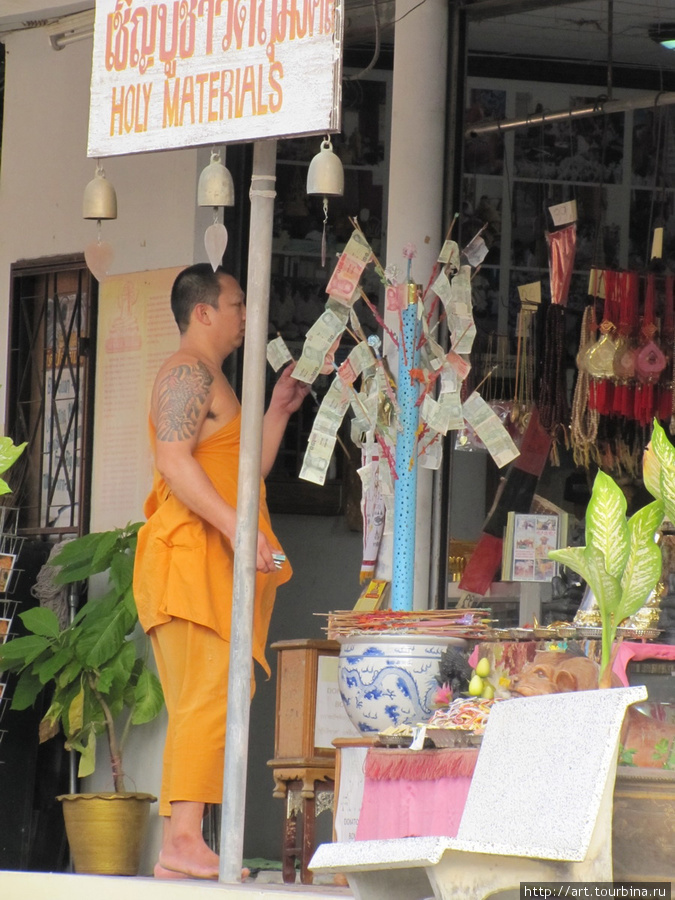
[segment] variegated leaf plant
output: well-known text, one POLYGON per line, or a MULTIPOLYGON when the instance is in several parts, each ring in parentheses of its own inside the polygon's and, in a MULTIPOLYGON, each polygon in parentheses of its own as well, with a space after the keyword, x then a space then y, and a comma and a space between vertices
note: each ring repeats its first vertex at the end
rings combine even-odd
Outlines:
POLYGON ((668 440, 662 427, 655 421, 651 442, 644 455, 643 472, 645 486, 656 499, 626 519, 627 504, 623 492, 611 477, 601 471, 597 472, 586 514, 586 546, 550 551, 549 557, 575 571, 589 584, 598 604, 602 625, 601 683, 607 683, 612 649, 618 626, 642 607, 656 586, 661 574, 662 555, 656 541, 656 534, 665 516, 675 522, 675 449, 668 440))

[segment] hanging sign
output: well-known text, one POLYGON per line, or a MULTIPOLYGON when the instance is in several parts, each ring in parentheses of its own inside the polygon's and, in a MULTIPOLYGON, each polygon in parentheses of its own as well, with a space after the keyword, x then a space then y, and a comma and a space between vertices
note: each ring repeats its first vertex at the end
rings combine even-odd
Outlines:
POLYGON ((531 305, 538 306, 541 302, 541 282, 539 281, 518 286, 518 294, 522 305, 531 305))
POLYGON ((342 14, 342 0, 174 0, 159 4, 145 0, 97 0, 91 82, 88 157, 102 157, 154 150, 334 132, 340 129, 342 14))

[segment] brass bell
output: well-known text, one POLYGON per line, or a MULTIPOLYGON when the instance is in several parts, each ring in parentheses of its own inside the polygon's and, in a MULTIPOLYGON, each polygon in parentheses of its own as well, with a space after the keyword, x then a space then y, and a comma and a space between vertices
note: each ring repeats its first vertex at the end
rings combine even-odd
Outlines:
POLYGON ((202 171, 199 178, 197 202, 199 206, 215 207, 228 206, 233 206, 235 202, 234 186, 232 177, 229 171, 220 161, 220 153, 212 149, 210 163, 202 171))
POLYGON ((344 192, 344 173, 341 161, 335 154, 330 139, 326 138, 321 144, 321 149, 313 158, 310 163, 307 176, 307 195, 334 196, 342 196, 344 192))
POLYGON ((105 177, 105 173, 101 166, 97 164, 95 176, 86 186, 83 197, 83 219, 117 219, 117 199, 114 187, 105 177))

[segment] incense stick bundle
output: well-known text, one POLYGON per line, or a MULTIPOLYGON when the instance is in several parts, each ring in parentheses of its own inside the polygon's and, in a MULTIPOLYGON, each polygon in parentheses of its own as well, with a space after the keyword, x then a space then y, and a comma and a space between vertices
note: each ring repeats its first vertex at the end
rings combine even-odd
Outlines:
POLYGON ((328 618, 327 632, 329 638, 375 632, 384 632, 406 634, 433 634, 469 638, 479 638, 486 632, 490 619, 490 611, 486 609, 470 609, 410 611, 381 610, 372 612, 336 611, 327 614, 328 618))

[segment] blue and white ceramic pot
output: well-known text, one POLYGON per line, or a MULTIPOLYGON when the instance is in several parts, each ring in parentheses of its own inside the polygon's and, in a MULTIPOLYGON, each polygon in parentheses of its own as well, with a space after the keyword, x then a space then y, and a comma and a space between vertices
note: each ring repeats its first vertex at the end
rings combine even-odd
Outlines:
POLYGON ((452 645, 460 649, 467 644, 463 639, 436 635, 400 635, 384 633, 340 638, 341 647, 338 665, 338 683, 343 703, 351 722, 364 734, 378 733, 391 726, 426 722, 433 713, 432 702, 438 686, 439 661, 443 650, 452 645))

